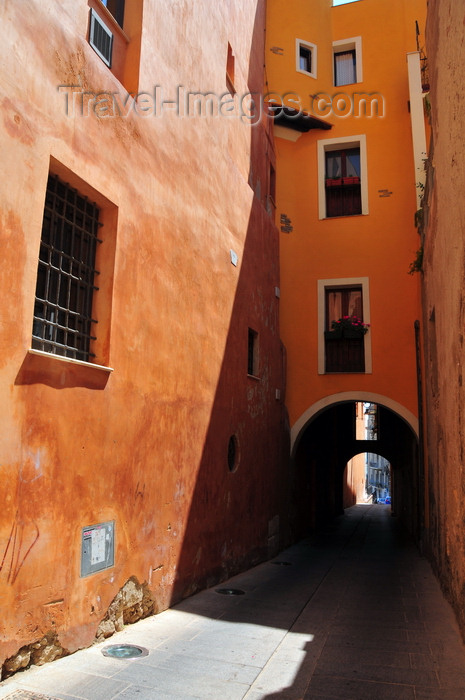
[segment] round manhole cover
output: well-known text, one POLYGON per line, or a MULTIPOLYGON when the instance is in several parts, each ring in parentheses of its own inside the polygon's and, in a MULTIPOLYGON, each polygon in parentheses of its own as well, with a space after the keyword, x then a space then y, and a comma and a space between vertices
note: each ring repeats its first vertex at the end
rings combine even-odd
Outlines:
POLYGON ((148 655, 148 650, 142 647, 136 645, 124 644, 117 644, 108 646, 102 649, 102 654, 109 657, 116 658, 124 659, 133 658, 140 658, 148 655))
POLYGON ((227 588, 223 588, 225 589, 216 589, 216 592, 223 595, 233 596, 244 595, 245 593, 243 590, 239 589, 227 588))

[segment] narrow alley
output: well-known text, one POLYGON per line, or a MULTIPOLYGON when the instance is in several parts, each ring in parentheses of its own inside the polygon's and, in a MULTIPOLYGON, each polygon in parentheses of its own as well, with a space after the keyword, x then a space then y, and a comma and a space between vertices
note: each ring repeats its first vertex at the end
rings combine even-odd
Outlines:
POLYGON ((137 700, 211 698, 215 700, 329 699, 352 700, 460 700, 465 697, 465 662, 464 649, 455 619, 427 562, 404 533, 387 505, 357 505, 347 510, 325 534, 300 542, 274 559, 192 597, 173 608, 130 626, 104 642, 49 664, 20 673, 0 684, 0 698, 14 700, 137 700), (149 652, 138 659, 111 658, 102 654, 103 648, 121 644, 137 645, 149 652))

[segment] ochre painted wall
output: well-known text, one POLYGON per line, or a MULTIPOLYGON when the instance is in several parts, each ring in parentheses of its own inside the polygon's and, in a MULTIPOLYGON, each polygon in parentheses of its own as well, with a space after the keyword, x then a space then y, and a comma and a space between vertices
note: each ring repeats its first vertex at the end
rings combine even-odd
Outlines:
POLYGON ((279 337, 279 297, 278 235, 268 197, 270 165, 275 159, 269 122, 252 125, 237 112, 211 116, 186 114, 179 94, 190 91, 226 95, 226 64, 229 42, 235 57, 235 87, 238 95, 263 89, 264 13, 263 1, 195 5, 183 0, 170 7, 152 0, 128 4, 124 30, 129 41, 122 85, 87 43, 89 7, 85 0, 51 0, 26 4, 7 0, 0 9, 3 40, 0 50, 2 88, 0 134, 5 175, 0 195, 0 245, 2 252, 0 362, 2 429, 0 440, 0 597, 3 605, 0 662, 49 634, 68 652, 91 643, 111 601, 132 576, 147 587, 157 612, 181 597, 270 555, 285 541, 283 463, 287 457, 283 353, 279 337), (102 210, 99 290, 94 301, 98 319, 95 361, 113 372, 29 353, 44 199, 49 170, 98 202, 102 210), (80 578, 81 528, 113 519, 115 523, 115 567, 80 578), (258 377, 247 377, 248 327, 259 335, 258 377), (237 438, 236 472, 228 469, 228 446, 231 435, 237 438), (146 93, 137 104, 126 94, 127 87, 146 93), (237 265, 231 264, 231 249, 237 254, 237 265))
POLYGON ((293 141, 282 138, 283 131, 276 132, 277 184, 277 223, 283 213, 291 221, 292 231, 281 233, 281 332, 288 356, 287 398, 291 427, 314 405, 334 395, 373 394, 395 402, 413 416, 417 414, 416 377, 413 324, 420 314, 419 280, 407 272, 419 246, 419 236, 414 224, 416 205, 416 177, 413 158, 406 54, 417 49, 415 19, 424 33, 426 3, 422 0, 365 0, 334 8, 328 0, 312 3, 312 17, 308 11, 308 4, 302 0, 294 3, 294 23, 283 18, 288 8, 285 3, 270 3, 268 10, 267 49, 267 77, 270 93, 283 96, 291 90, 298 94, 303 110, 332 125, 331 130, 313 129, 293 141), (318 316, 318 280, 367 278, 369 283, 370 329, 366 340, 371 347, 372 371, 367 373, 318 374, 318 346, 321 352, 323 327, 318 316), (368 201, 368 214, 319 219, 317 146, 320 139, 348 138, 362 135, 366 136, 368 201), (361 37, 363 81, 334 88, 332 76, 332 42, 361 37), (380 95, 380 115, 365 115, 349 109, 345 117, 337 107, 337 93, 352 97, 359 93, 380 95), (296 71, 295 38, 310 41, 317 45, 318 69, 316 79, 296 71), (311 108, 316 102, 310 97, 324 92, 326 101, 334 100, 335 110, 325 116, 311 108))
POLYGON ((422 330, 425 346, 424 378, 425 390, 426 455, 425 460, 426 484, 426 504, 424 542, 445 593, 454 606, 463 636, 465 632, 464 592, 465 588, 464 509, 465 480, 463 475, 465 440, 463 409, 465 402, 463 379, 463 349, 465 320, 464 303, 464 233, 465 207, 462 189, 465 178, 464 144, 465 104, 463 57, 463 5, 452 0, 430 0, 428 7, 427 36, 427 49, 431 89, 430 95, 431 111, 432 145, 429 155, 427 193, 425 199, 425 213, 423 273, 424 308, 422 330))

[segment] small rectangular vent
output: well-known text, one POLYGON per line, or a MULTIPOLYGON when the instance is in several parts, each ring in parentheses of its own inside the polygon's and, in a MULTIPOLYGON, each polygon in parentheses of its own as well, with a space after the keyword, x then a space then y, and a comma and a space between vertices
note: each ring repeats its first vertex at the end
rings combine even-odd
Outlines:
POLYGON ((104 62, 107 66, 111 67, 113 36, 111 31, 93 9, 91 9, 89 42, 92 47, 104 62))

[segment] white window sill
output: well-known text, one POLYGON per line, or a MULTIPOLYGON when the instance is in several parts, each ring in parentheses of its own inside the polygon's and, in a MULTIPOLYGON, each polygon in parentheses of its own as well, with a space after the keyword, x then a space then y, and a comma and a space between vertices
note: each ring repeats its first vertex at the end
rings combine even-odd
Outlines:
POLYGON ((317 75, 314 73, 309 72, 299 68, 296 68, 296 72, 297 72, 311 78, 316 79, 317 79, 317 75))
POLYGON ((69 364, 80 366, 91 369, 95 369, 109 373, 113 372, 113 368, 97 364, 63 356, 52 353, 47 352, 34 349, 30 348, 32 349, 28 349, 28 354, 34 355, 45 358, 55 360, 69 364))

